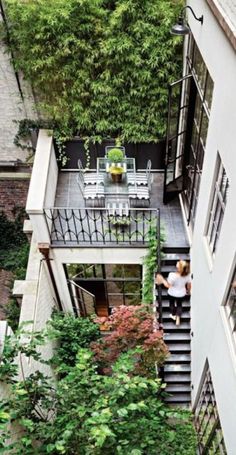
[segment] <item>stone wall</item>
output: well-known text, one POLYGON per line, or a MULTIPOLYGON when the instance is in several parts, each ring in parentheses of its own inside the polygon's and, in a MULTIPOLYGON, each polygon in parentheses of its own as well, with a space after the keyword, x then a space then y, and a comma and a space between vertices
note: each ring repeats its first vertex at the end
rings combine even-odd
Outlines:
MULTIPOLYGON (((37 118, 34 107, 34 101, 30 87, 24 81, 20 74, 18 74, 19 84, 11 62, 11 56, 7 50, 6 46, 0 41, 0 161, 16 160, 18 159, 24 162, 27 158, 28 152, 14 145, 14 138, 18 130, 18 125, 14 122, 27 118, 37 118)), ((0 26, 5 25, 0 10, 0 26)))

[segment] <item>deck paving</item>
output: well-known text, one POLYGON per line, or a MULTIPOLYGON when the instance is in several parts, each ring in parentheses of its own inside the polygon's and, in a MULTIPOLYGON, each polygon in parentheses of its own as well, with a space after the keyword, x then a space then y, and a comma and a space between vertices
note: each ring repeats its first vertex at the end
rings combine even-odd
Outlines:
MULTIPOLYGON (((163 196, 163 185, 164 177, 163 173, 153 173, 153 179, 150 202, 150 208, 159 208, 161 216, 161 224, 164 228, 166 240, 165 242, 166 246, 182 247, 189 246, 189 244, 184 224, 180 204, 177 196, 174 200, 164 205, 162 200, 163 196)), ((55 203, 55 207, 60 208, 60 207, 75 208, 85 208, 84 200, 76 180, 77 175, 77 171, 61 171, 59 175, 55 203)))

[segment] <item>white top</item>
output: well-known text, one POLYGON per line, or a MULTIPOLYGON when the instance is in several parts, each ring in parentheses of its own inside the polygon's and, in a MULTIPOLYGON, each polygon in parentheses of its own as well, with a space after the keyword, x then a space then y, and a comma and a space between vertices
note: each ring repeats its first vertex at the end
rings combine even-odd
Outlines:
POLYGON ((167 279, 168 283, 172 286, 168 289, 168 293, 170 296, 177 297, 184 297, 186 294, 186 289, 185 285, 188 283, 191 283, 191 278, 189 273, 187 276, 180 276, 178 273, 170 272, 167 279))

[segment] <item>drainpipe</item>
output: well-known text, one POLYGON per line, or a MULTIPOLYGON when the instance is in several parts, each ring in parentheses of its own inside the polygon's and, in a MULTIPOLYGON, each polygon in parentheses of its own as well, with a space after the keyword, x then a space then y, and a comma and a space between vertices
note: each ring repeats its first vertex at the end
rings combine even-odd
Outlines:
POLYGON ((48 243, 38 243, 38 247, 39 251, 44 257, 45 262, 46 262, 54 291, 56 298, 57 304, 60 311, 63 311, 63 309, 60 298, 56 283, 54 275, 51 264, 52 259, 49 258, 49 254, 50 248, 48 243))
POLYGON ((4 5, 2 0, 0 0, 0 11, 2 18, 4 26, 5 26, 6 32, 7 46, 8 44, 9 50, 11 55, 13 68, 16 79, 17 84, 21 99, 24 101, 24 97, 20 82, 19 75, 15 68, 14 55, 11 44, 11 40, 9 28, 5 12, 4 5))

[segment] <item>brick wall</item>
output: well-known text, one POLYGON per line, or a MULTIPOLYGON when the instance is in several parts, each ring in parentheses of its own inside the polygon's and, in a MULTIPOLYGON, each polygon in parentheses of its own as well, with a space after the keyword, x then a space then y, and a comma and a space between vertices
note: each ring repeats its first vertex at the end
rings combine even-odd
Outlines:
POLYGON ((4 211, 9 219, 14 219, 14 207, 21 207, 25 208, 28 191, 29 183, 29 178, 22 179, 16 180, 18 179, 6 179, 0 180, 0 211, 4 211))

